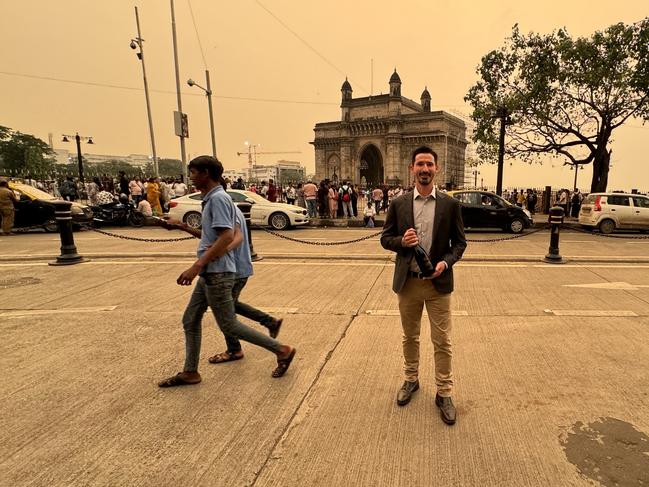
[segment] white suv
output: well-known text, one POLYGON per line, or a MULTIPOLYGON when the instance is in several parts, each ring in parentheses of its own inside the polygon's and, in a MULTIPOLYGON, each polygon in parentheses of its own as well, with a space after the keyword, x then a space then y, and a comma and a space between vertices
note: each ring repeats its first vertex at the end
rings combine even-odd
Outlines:
POLYGON ((614 193, 591 193, 583 200, 579 215, 579 223, 583 226, 590 229, 598 228, 603 233, 608 234, 617 229, 649 230, 649 197, 636 194, 614 193))

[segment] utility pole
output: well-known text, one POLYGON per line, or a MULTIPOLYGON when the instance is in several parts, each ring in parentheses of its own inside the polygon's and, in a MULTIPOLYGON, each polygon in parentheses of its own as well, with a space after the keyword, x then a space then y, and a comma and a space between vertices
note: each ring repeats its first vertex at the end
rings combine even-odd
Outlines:
MULTIPOLYGON (((182 115, 183 113, 180 86, 180 79, 178 55, 174 6, 174 0, 170 0, 172 25, 173 49, 174 53, 175 73, 178 112, 182 115)), ((187 167, 187 162, 185 142, 185 138, 183 134, 179 135, 181 150, 181 159, 184 173, 188 178, 187 167)))
POLYGON ((138 7, 135 5, 135 13, 138 37, 131 40, 131 48, 139 47, 139 51, 137 54, 138 58, 141 60, 147 112, 149 127, 152 152, 154 175, 157 176, 159 175, 158 161, 157 157, 152 117, 149 94, 147 77, 146 73, 143 49, 143 44, 144 40, 141 35, 140 24, 139 20, 138 7))
POLYGON ((496 193, 498 196, 502 196, 503 168, 504 164, 505 142, 505 128, 509 121, 509 114, 508 110, 504 105, 497 110, 497 116, 500 120, 499 148, 498 157, 498 165, 497 176, 496 193))

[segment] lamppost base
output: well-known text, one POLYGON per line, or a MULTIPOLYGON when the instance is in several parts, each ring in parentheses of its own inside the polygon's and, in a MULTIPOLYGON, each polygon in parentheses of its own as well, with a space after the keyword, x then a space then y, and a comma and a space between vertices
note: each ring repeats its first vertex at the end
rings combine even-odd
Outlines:
POLYGON ((91 261, 79 255, 71 255, 69 256, 61 256, 57 257, 56 261, 49 262, 48 265, 55 266, 72 265, 91 261))
POLYGON ((566 263, 566 261, 562 259, 563 258, 559 255, 547 254, 543 260, 544 262, 554 264, 561 264, 566 263))

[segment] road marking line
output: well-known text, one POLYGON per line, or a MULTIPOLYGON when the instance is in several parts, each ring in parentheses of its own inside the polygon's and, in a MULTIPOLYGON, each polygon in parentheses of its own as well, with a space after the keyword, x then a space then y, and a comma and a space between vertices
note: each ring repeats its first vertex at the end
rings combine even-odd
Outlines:
POLYGON ((267 313, 276 313, 293 314, 297 314, 299 309, 299 308, 292 307, 294 308, 288 307, 261 307, 261 309, 267 313))
POLYGON ((118 306, 105 306, 103 307, 68 308, 64 309, 30 309, 22 310, 0 311, 0 317, 18 317, 38 315, 59 314, 82 313, 89 313, 111 311, 115 310, 118 306))
POLYGON ((633 285, 626 282, 606 282, 604 283, 580 284, 564 284, 563 287, 582 288, 598 289, 613 290, 637 290, 640 288, 649 288, 649 285, 633 285))
MULTIPOLYGON (((375 316, 400 316, 399 310, 366 310, 365 313, 366 315, 375 316)), ((452 316, 469 316, 468 311, 464 310, 452 310, 451 312, 452 316)))
POLYGON ((551 314, 557 316, 565 316, 588 317, 635 317, 639 316, 635 312, 627 310, 576 310, 572 309, 564 310, 558 310, 546 309, 543 311, 547 314, 551 314))

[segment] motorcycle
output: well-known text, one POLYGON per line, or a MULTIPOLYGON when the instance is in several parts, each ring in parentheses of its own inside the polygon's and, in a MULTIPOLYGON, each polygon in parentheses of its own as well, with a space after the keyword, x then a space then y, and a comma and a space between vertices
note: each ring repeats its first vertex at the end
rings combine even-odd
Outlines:
POLYGON ((140 227, 144 225, 145 219, 144 215, 137 210, 133 202, 129 201, 125 195, 121 195, 118 202, 106 205, 91 206, 93 213, 93 224, 98 226, 105 225, 115 225, 122 226, 129 225, 135 227, 140 227))

